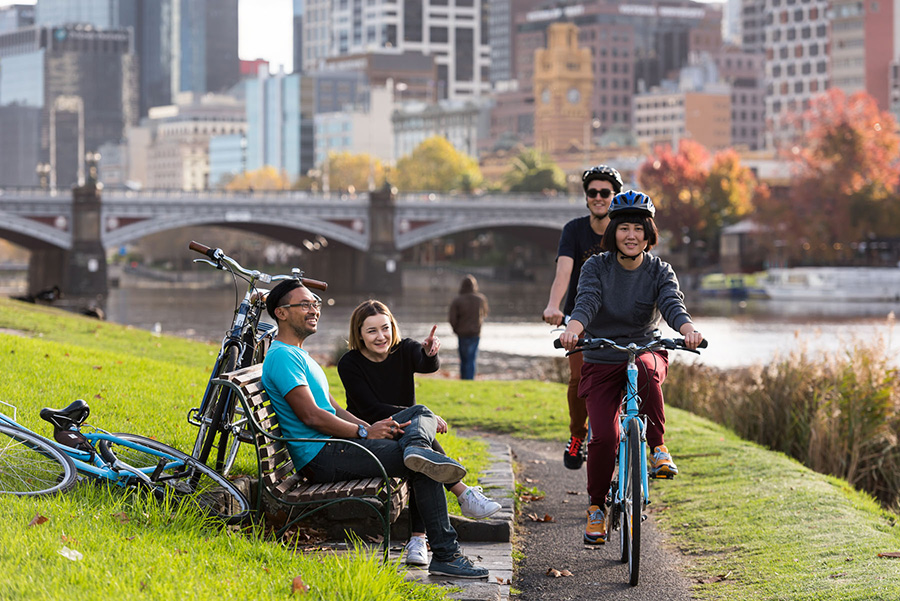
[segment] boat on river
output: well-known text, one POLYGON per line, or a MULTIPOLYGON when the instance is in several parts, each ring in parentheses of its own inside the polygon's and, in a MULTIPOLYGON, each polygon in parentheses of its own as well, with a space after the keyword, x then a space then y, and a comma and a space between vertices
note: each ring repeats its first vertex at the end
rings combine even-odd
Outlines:
POLYGON ((799 267, 795 268, 770 268, 758 282, 768 297, 774 300, 803 300, 869 302, 878 301, 900 301, 900 268, 892 267, 799 267))

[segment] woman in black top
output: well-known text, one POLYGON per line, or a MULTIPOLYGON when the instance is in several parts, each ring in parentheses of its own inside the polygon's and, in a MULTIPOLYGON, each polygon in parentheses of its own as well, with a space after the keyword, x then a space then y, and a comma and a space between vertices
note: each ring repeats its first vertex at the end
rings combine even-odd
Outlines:
MULTIPOLYGON (((366 300, 356 308, 351 317, 349 336, 349 351, 338 361, 338 372, 346 392, 347 410, 360 418, 372 423, 393 415, 403 409, 416 404, 414 373, 435 373, 441 364, 438 355, 440 341, 435 335, 436 325, 422 343, 409 338, 401 339, 399 328, 394 317, 386 305, 376 300, 366 300)), ((479 487, 470 487, 460 482, 445 486, 458 498, 463 515, 474 518, 484 518, 494 514, 502 507, 483 495, 479 487)), ((406 564, 427 565, 424 525, 411 494, 410 513, 412 535, 406 550, 406 564)), ((438 416, 438 433, 447 433, 447 423, 438 416)), ((439 443, 435 440, 434 449, 443 452, 439 443)))

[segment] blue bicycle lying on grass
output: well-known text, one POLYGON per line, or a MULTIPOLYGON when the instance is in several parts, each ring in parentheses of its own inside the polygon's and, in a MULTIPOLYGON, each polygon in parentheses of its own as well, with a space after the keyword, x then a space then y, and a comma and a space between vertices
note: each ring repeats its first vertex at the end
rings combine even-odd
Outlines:
MULTIPOLYGON (((657 331, 657 335, 651 342, 641 345, 634 343, 621 345, 607 338, 583 338, 570 353, 607 348, 627 353, 627 383, 619 415, 620 425, 616 466, 609 494, 608 523, 611 528, 619 530, 621 561, 628 563, 630 584, 635 587, 639 579, 641 522, 644 518, 643 509, 650 503, 647 458, 646 427, 646 416, 640 414, 641 401, 637 386, 638 370, 635 358, 642 353, 657 350, 679 350, 700 353, 685 347, 683 339, 664 339, 657 331)), ((556 348, 562 348, 559 339, 553 342, 556 348)), ((705 348, 709 345, 705 339, 698 347, 705 348)))
POLYGON ((149 438, 132 434, 110 433, 85 423, 91 409, 83 400, 76 400, 64 409, 43 408, 39 416, 53 425, 53 440, 44 437, 20 425, 15 418, 15 407, 1 402, 13 409, 13 418, 0 411, 0 494, 31 496, 64 492, 72 488, 79 476, 124 487, 140 487, 151 491, 157 498, 192 504, 203 513, 220 518, 230 524, 242 522, 249 515, 249 502, 232 483, 201 462, 174 448, 149 438))

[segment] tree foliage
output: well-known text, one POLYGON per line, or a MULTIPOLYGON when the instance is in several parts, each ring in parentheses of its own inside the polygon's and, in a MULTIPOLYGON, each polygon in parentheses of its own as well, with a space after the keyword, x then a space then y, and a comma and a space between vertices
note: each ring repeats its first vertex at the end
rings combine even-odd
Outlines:
POLYGON ((900 204, 897 200, 898 184, 898 151, 900 144, 895 120, 890 113, 879 110, 873 98, 862 91, 849 96, 835 88, 813 100, 808 110, 793 120, 806 128, 804 137, 785 153, 785 159, 791 162, 794 175, 788 198, 761 204, 761 218, 782 235, 787 260, 794 263, 829 263, 858 260, 859 243, 868 239, 900 236, 900 204))
POLYGON ((671 248, 678 250, 688 243, 703 249, 709 260, 714 260, 717 256, 722 229, 747 217, 753 212, 755 198, 766 197, 767 191, 759 185, 751 170, 741 164, 739 155, 729 148, 712 156, 702 145, 690 140, 682 140, 676 152, 669 147, 658 147, 638 171, 638 180, 643 190, 651 196, 658 209, 656 221, 660 229, 669 233, 671 248))
POLYGON ((468 192, 478 188, 484 180, 477 162, 474 158, 456 150, 446 139, 440 136, 434 136, 425 140, 409 155, 400 159, 392 175, 393 183, 400 191, 433 191, 444 192, 456 190, 468 192))
POLYGON ((327 160, 327 170, 329 182, 329 189, 333 191, 352 191, 361 192, 382 186, 385 178, 385 169, 383 163, 378 159, 366 153, 356 154, 345 152, 336 153, 331 152, 327 160))
POLYGON ((291 183, 287 175, 278 171, 275 167, 269 166, 265 166, 257 170, 242 173, 235 176, 225 187, 226 190, 236 191, 271 190, 279 190, 291 188, 291 183))
POLYGON ((509 190, 513 192, 543 192, 549 190, 566 191, 566 175, 550 157, 534 148, 528 148, 523 150, 513 159, 511 168, 504 178, 504 182, 509 190))

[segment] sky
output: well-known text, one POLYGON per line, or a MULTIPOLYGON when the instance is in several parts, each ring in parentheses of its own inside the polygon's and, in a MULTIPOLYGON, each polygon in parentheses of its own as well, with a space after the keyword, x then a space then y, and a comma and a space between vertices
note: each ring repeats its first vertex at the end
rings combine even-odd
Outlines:
MULTIPOLYGON (((261 57, 268 60, 272 71, 277 71, 279 66, 283 64, 286 72, 292 71, 292 46, 293 30, 292 21, 293 17, 292 0, 239 0, 239 57, 250 61, 261 57)), ((0 6, 15 4, 35 4, 35 0, 0 0, 0 6)))

